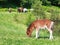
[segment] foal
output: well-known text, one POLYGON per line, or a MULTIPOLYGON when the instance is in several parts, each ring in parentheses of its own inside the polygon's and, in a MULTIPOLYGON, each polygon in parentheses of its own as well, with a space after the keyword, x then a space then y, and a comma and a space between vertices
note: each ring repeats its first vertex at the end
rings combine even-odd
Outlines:
POLYGON ((52 32, 53 34, 52 29, 54 22, 50 20, 45 19, 43 20, 36 20, 31 23, 27 29, 27 33, 26 31, 28 37, 29 36, 30 37, 32 33, 33 29, 36 29, 36 38, 40 37, 39 36, 39 29, 45 29, 45 28, 49 31, 50 35, 50 38, 48 39, 53 39, 53 35, 52 32))

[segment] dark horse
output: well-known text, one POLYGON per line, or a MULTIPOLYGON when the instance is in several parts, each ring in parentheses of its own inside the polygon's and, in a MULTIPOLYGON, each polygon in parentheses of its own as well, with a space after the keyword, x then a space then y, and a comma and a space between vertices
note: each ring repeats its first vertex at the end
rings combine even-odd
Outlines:
POLYGON ((23 12, 23 7, 19 7, 17 10, 19 13, 22 12, 23 12))
POLYGON ((53 33, 52 29, 54 22, 50 20, 44 19, 42 20, 36 20, 31 23, 27 29, 27 33, 26 31, 28 37, 30 37, 32 33, 33 29, 36 29, 36 38, 40 37, 39 36, 39 29, 45 29, 46 28, 50 33, 50 38, 48 39, 53 39, 53 34, 51 33, 53 33))

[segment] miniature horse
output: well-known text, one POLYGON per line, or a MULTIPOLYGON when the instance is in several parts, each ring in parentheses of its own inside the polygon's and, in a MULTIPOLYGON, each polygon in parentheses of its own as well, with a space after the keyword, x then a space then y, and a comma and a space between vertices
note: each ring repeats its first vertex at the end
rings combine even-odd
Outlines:
POLYGON ((53 34, 52 29, 54 22, 50 20, 44 19, 40 20, 36 20, 31 23, 27 29, 27 33, 26 31, 28 37, 30 37, 32 33, 33 29, 36 29, 36 38, 40 37, 39 36, 39 29, 45 29, 45 28, 49 31, 50 35, 50 38, 48 39, 53 39, 53 37, 52 32, 53 34))

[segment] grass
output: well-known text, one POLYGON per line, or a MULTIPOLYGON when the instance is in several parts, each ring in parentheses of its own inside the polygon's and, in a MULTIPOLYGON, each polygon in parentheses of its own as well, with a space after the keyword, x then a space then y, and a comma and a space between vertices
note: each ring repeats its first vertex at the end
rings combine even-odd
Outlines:
MULTIPOLYGON (((22 16, 16 19, 20 19, 20 21, 22 21, 22 22, 20 22, 19 23, 15 21, 15 18, 14 17, 17 14, 16 12, 9 13, 9 12, 0 12, 0 45, 60 45, 60 36, 56 36, 56 35, 54 35, 54 39, 53 40, 50 40, 48 38, 45 38, 46 35, 48 37, 49 36, 49 33, 45 30, 42 31, 42 30, 40 31, 40 36, 42 37, 38 39, 35 38, 35 31, 32 33, 32 37, 29 38, 29 37, 28 38, 26 34, 27 25, 26 24, 23 24, 23 20, 22 19, 26 19, 24 21, 28 19, 26 17, 28 17, 28 15, 27 15, 28 13, 23 13, 23 14, 22 13, 18 14, 18 16, 21 15, 22 16), (25 18, 23 18, 23 15, 25 16, 25 18), (27 15, 27 16, 26 15, 27 15), (22 18, 22 19, 21 19, 22 18)), ((35 20, 32 17, 31 19, 35 20)))

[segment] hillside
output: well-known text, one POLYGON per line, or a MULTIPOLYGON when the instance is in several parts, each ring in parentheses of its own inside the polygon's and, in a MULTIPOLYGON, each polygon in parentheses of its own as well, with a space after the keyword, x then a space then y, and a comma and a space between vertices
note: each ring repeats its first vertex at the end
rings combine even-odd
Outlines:
MULTIPOLYGON (((22 13, 17 13, 15 8, 15 12, 10 13, 5 9, 2 8, 0 11, 0 45, 41 45, 39 44, 44 45, 60 45, 60 22, 56 23, 55 23, 54 27, 54 31, 53 36, 54 34, 54 39, 52 40, 47 39, 49 38, 49 34, 47 30, 41 30, 40 32, 40 36, 42 36, 38 39, 35 38, 35 31, 33 31, 32 35, 33 36, 29 38, 28 36, 27 38, 26 31, 26 30, 30 23, 36 19, 35 15, 32 14, 32 12, 22 13)), ((46 12, 47 18, 50 18, 50 13, 46 12), (47 14, 48 14, 48 15, 47 16, 47 14)), ((46 10, 46 11, 51 7, 44 7, 46 10)), ((60 8, 55 7, 54 9, 56 9, 60 10, 60 8)), ((59 19, 60 19, 60 17, 59 18, 60 15, 59 13, 59 17, 58 15, 59 19)))

